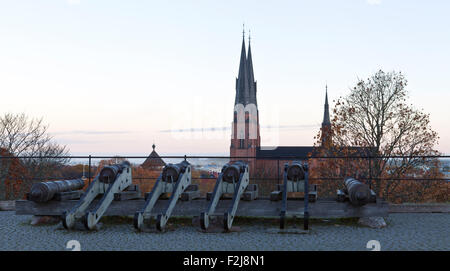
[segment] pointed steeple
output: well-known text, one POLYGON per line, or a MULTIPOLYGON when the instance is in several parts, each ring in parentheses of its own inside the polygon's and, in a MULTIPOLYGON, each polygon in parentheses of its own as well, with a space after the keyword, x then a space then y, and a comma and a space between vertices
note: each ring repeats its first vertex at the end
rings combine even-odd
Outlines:
POLYGON ((235 104, 243 104, 245 105, 248 100, 249 93, 248 88, 248 80, 247 63, 245 45, 245 37, 243 32, 242 48, 241 51, 240 63, 239 68, 238 77, 236 80, 236 95, 235 104))
POLYGON ((322 125, 323 126, 327 125, 327 126, 331 125, 329 113, 328 97, 327 92, 327 84, 326 87, 326 94, 324 108, 324 115, 322 125))
POLYGON ((330 146, 332 143, 332 135, 330 118, 329 113, 328 97, 327 88, 327 84, 326 87, 326 91, 324 109, 324 115, 321 130, 321 145, 324 146, 330 146))
POLYGON ((254 81, 253 65, 252 62, 251 44, 251 38, 249 34, 248 56, 247 57, 248 70, 249 78, 249 82, 253 83, 254 81))
POLYGON ((251 38, 249 34, 248 56, 247 57, 248 76, 249 84, 249 98, 248 103, 252 103, 256 105, 257 105, 256 94, 256 83, 254 79, 253 65, 252 60, 251 46, 250 41, 251 43, 251 38))

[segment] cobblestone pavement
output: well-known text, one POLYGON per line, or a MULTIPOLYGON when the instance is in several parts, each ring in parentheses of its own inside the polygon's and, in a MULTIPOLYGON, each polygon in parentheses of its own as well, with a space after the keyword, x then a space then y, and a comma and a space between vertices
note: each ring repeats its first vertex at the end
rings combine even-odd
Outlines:
POLYGON ((311 225, 311 231, 306 234, 279 234, 276 225, 240 225, 240 231, 228 233, 203 233, 193 226, 178 227, 165 233, 155 233, 149 232, 137 233, 130 224, 106 224, 98 231, 91 232, 83 231, 66 231, 60 224, 47 226, 29 226, 31 216, 17 216, 12 212, 0 212, 0 250, 65 250, 66 244, 69 240, 79 240, 82 250, 209 250, 367 250, 366 245, 369 240, 379 240, 382 250, 450 250, 450 214, 431 213, 427 214, 390 214, 386 220, 388 227, 381 229, 375 229, 354 225, 337 225, 332 222, 328 224, 311 225))

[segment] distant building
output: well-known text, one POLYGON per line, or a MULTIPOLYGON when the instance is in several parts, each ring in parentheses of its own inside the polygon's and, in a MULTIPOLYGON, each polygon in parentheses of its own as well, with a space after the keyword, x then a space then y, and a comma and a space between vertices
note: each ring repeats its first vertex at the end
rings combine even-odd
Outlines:
POLYGON ((151 153, 147 158, 141 165, 142 168, 147 169, 151 169, 155 170, 162 169, 166 164, 160 157, 155 150, 156 147, 154 143, 152 146, 153 151, 151 153))

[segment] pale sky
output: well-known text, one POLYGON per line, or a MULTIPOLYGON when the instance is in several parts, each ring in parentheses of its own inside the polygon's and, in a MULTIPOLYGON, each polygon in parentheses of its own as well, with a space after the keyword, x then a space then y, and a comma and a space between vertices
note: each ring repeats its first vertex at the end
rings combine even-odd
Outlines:
POLYGON ((73 155, 94 154, 148 155, 154 141, 160 155, 203 154, 228 155, 229 149, 235 90, 235 81, 238 71, 243 22, 247 33, 251 30, 254 69, 258 87, 257 95, 263 145, 312 145, 322 120, 325 84, 328 84, 330 107, 337 97, 348 94, 359 78, 367 78, 379 69, 402 71, 409 81, 410 102, 430 114, 432 128, 440 134, 440 143, 437 147, 441 152, 450 153, 450 102, 450 1, 379 0, 301 1, 104 1, 97 0, 0 1, 0 114, 24 112, 31 117, 43 117, 56 141, 67 145, 73 155), (169 132, 173 129, 197 129, 228 127, 214 132, 169 132), (278 130, 263 128, 269 126, 282 126, 278 130))

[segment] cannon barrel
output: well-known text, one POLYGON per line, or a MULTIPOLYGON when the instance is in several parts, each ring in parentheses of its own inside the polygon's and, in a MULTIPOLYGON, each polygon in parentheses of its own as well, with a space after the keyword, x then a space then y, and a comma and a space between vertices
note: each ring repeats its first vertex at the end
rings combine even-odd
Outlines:
POLYGON ((369 202, 371 194, 370 190, 368 186, 353 178, 346 178, 344 182, 345 186, 345 189, 348 195, 350 201, 353 205, 360 206, 364 205, 369 202))
POLYGON ((307 165, 297 161, 293 161, 292 164, 287 167, 287 179, 293 181, 301 180, 305 179, 305 172, 309 171, 308 170, 307 165))
POLYGON ((119 164, 109 165, 108 165, 102 168, 99 175, 99 181, 105 183, 113 183, 116 178, 118 174, 122 172, 124 168, 130 167, 130 163, 127 161, 125 161, 119 164))
POLYGON ((185 172, 186 168, 189 166, 189 162, 185 161, 182 161, 182 162, 175 164, 170 163, 163 168, 162 175, 162 180, 166 182, 177 181, 179 177, 180 174, 185 172))
POLYGON ((225 164, 222 170, 223 175, 223 180, 230 183, 234 180, 236 183, 239 179, 241 173, 245 172, 245 169, 247 165, 245 162, 241 161, 235 161, 237 162, 225 164))
POLYGON ((52 199, 56 193, 60 192, 64 192, 76 190, 84 188, 85 182, 81 179, 75 179, 71 180, 63 180, 44 182, 36 183, 32 185, 31 190, 29 194, 29 200, 36 202, 46 202, 52 199))

